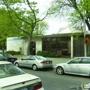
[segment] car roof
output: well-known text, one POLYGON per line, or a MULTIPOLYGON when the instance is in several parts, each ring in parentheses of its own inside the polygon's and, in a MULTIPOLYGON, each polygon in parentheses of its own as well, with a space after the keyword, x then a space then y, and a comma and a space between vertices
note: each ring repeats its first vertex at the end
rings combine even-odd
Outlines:
POLYGON ((80 57, 73 57, 76 58, 90 58, 90 57, 87 57, 84 56, 80 57))
MULTIPOLYGON (((26 55, 29 56, 40 56, 42 55, 26 55)), ((42 56, 42 57, 43 57, 44 56, 42 56)))
POLYGON ((11 62, 4 61, 0 61, 0 64, 10 64, 11 62))

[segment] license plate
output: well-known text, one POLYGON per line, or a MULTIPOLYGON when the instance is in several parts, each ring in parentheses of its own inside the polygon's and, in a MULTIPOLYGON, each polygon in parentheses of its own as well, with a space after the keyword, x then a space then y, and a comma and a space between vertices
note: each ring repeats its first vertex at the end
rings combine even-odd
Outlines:
POLYGON ((49 62, 45 62, 48 64, 49 64, 49 62))
POLYGON ((14 59, 11 60, 14 61, 14 59))

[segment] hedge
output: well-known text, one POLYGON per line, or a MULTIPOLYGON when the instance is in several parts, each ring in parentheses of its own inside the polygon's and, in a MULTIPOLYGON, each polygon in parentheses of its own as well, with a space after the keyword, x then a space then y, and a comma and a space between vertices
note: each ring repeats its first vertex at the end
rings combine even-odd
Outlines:
POLYGON ((13 55, 20 55, 22 53, 19 51, 7 51, 5 52, 13 55))
POLYGON ((47 51, 39 51, 38 50, 37 55, 40 55, 46 57, 61 57, 61 55, 56 54, 58 53, 47 51))

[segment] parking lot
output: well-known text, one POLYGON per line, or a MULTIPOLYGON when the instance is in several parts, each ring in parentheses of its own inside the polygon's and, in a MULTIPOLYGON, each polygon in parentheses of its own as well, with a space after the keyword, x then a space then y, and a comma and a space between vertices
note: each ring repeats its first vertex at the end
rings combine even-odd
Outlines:
MULTIPOLYGON (((55 58, 45 57, 49 60, 52 60, 53 62, 53 66, 54 66, 58 63, 62 63, 67 61, 71 59, 72 58, 55 58)), ((18 58, 18 60, 24 57, 23 55, 19 56, 15 55, 17 56, 14 56, 18 58)))
POLYGON ((53 65, 55 66, 56 64, 65 62, 71 59, 69 58, 46 58, 53 61, 53 65))
POLYGON ((20 68, 23 70, 27 73, 29 73, 40 77, 42 81, 43 86, 45 90, 77 90, 75 89, 69 89, 71 88, 81 86, 82 83, 89 83, 90 82, 89 77, 74 75, 67 75, 69 74, 62 75, 58 75, 52 70, 41 70, 33 71, 32 69, 28 68, 20 68))
MULTIPOLYGON (((82 83, 89 83, 90 82, 89 77, 75 75, 71 75, 67 74, 63 75, 58 75, 52 70, 47 69, 49 70, 41 70, 33 71, 32 69, 28 68, 20 68, 26 72, 40 77, 42 81, 43 86, 45 90, 73 90, 69 88, 81 86, 82 83)), ((53 61, 53 65, 54 65, 60 62, 60 63, 68 61, 70 58, 48 58, 48 59, 53 61)))

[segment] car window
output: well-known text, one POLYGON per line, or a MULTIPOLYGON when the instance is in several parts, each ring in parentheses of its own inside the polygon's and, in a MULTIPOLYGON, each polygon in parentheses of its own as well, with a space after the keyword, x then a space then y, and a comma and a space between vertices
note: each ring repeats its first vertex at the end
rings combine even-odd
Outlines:
POLYGON ((12 64, 0 64, 0 78, 2 78, 12 76, 23 74, 25 73, 20 69, 12 64))
POLYGON ((0 61, 6 61, 6 58, 2 56, 0 56, 0 61))
POLYGON ((30 60, 35 60, 34 56, 30 56, 30 60))
POLYGON ((30 58, 30 56, 27 56, 22 59, 24 60, 29 60, 30 58))
POLYGON ((5 53, 1 53, 3 54, 0 54, 0 56, 7 57, 7 58, 11 57, 15 57, 11 54, 5 53))
POLYGON ((0 58, 6 58, 4 56, 0 56, 0 58))
POLYGON ((72 60, 68 63, 71 64, 81 63, 81 59, 80 58, 76 58, 72 60))
POLYGON ((36 56, 37 59, 40 60, 48 60, 44 57, 40 56, 36 56))
POLYGON ((11 57, 13 58, 14 56, 12 54, 4 53, 3 55, 8 58, 11 57))
POLYGON ((88 63, 86 64, 90 63, 90 58, 83 58, 82 64, 83 63, 88 63))
POLYGON ((10 57, 15 57, 11 54, 4 54, 4 56, 9 58, 10 57))
POLYGON ((0 56, 3 56, 1 53, 0 56))

